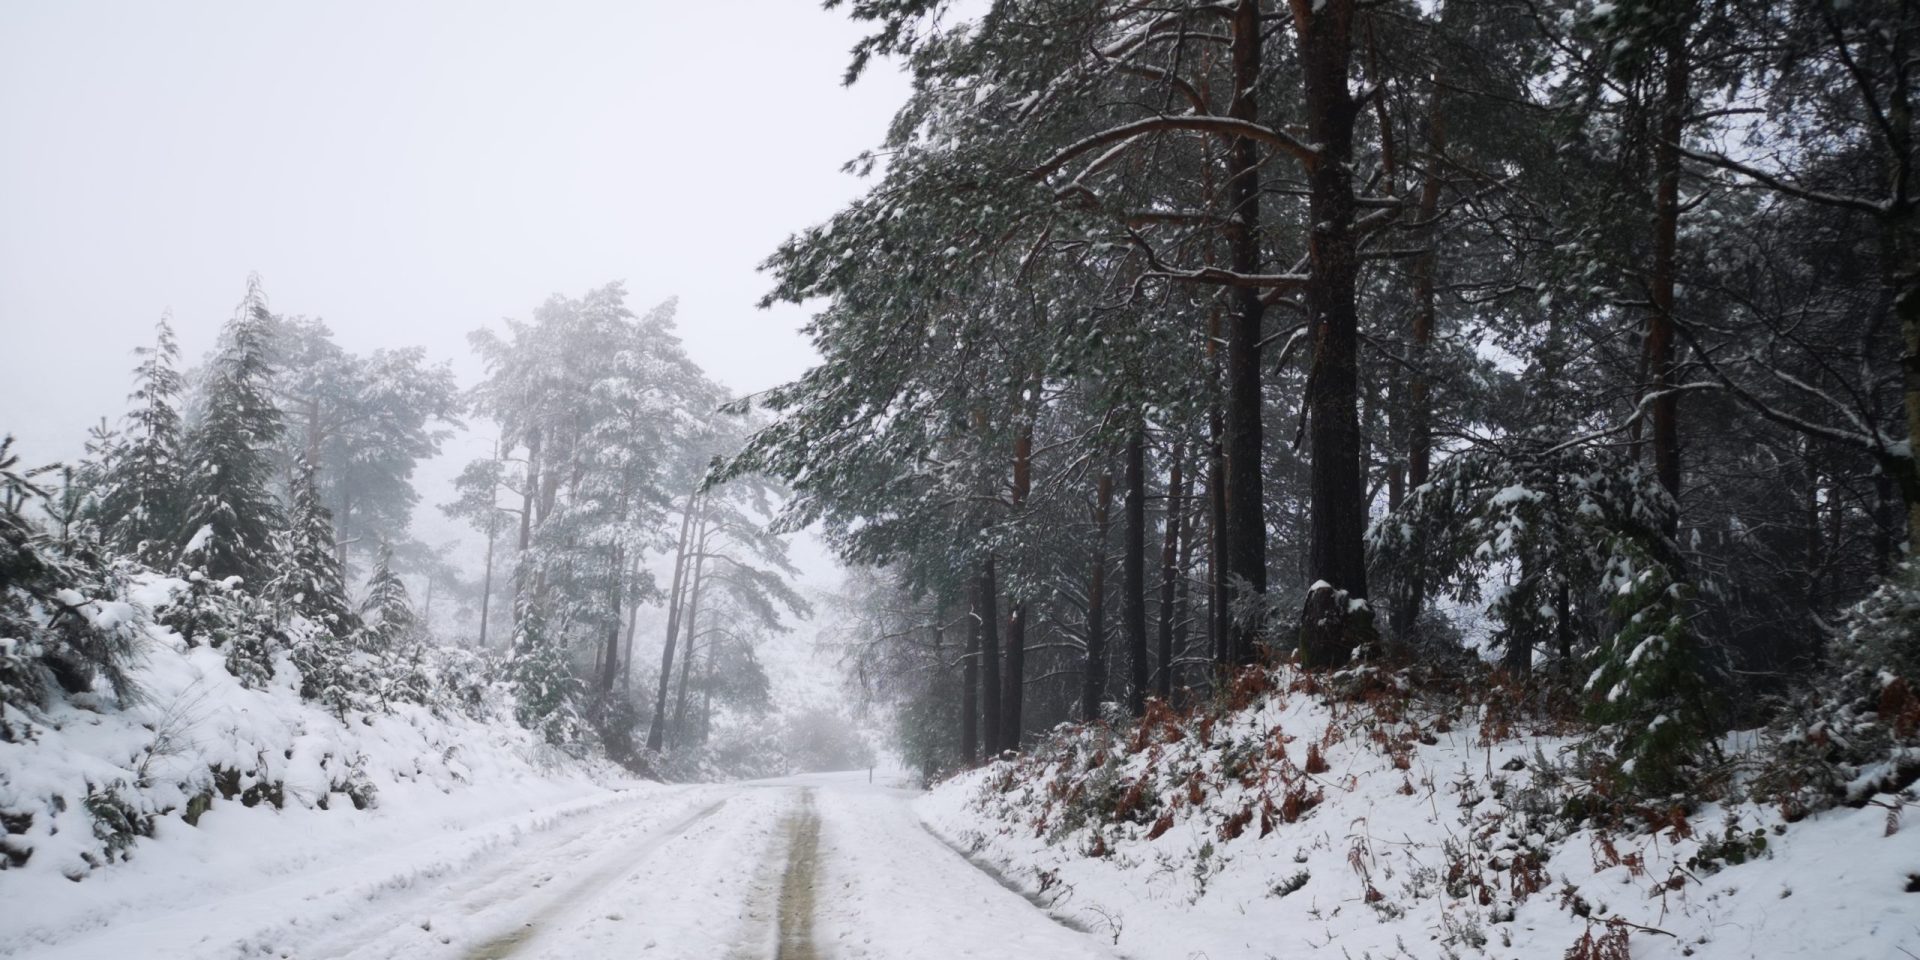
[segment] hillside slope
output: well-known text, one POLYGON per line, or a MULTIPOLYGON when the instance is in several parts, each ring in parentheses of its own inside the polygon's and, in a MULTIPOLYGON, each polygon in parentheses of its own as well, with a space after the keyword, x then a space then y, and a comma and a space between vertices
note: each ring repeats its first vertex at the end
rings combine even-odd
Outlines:
MULTIPOLYGON (((1243 676, 1233 711, 1177 716, 1157 706, 1138 727, 1064 726, 1030 754, 993 763, 942 784, 919 803, 922 817, 935 833, 992 865, 1064 919, 1110 935, 1125 955, 1142 958, 1339 957, 1565 957, 1587 960, 1676 957, 1879 958, 1920 954, 1920 823, 1901 822, 1913 805, 1890 795, 1789 823, 1773 808, 1733 800, 1692 810, 1628 810, 1626 822, 1579 815, 1597 794, 1576 776, 1575 743, 1564 730, 1520 728, 1493 705, 1407 697, 1377 683, 1365 696, 1332 697, 1314 677, 1287 670, 1243 676)), ((1728 771, 1740 770, 1756 739, 1730 737, 1728 771)))

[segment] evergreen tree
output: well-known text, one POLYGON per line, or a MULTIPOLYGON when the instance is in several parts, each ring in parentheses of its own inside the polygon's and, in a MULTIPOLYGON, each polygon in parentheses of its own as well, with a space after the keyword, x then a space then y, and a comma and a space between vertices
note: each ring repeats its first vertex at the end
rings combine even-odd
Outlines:
POLYGON ((127 413, 121 441, 106 464, 97 507, 109 544, 153 567, 164 567, 174 559, 174 547, 182 522, 183 467, 180 404, 185 384, 177 369, 179 350, 169 319, 163 317, 157 324, 154 344, 136 351, 142 359, 134 371, 136 386, 130 397, 134 407, 127 413))
POLYGON ((187 438, 188 470, 182 519, 176 534, 183 560, 191 553, 206 575, 218 579, 239 576, 246 584, 263 583, 274 568, 274 533, 282 518, 271 492, 271 446, 282 432, 281 415, 268 394, 271 320, 257 275, 249 279, 247 295, 223 331, 221 348, 211 368, 201 405, 203 416, 187 438))
POLYGON ((334 549, 334 530, 329 513, 316 486, 313 468, 303 461, 296 465, 297 472, 292 482, 292 502, 288 517, 289 526, 280 572, 270 592, 286 611, 303 617, 332 637, 345 637, 358 627, 358 619, 348 600, 342 574, 334 549))
POLYGON ((399 649, 417 640, 417 625, 406 586, 392 568, 393 553, 390 544, 382 543, 376 556, 375 564, 366 587, 366 594, 360 605, 360 615, 365 625, 363 633, 372 649, 399 649))
MULTIPOLYGON (((103 555, 48 535, 37 527, 28 510, 52 496, 36 479, 49 468, 21 470, 9 436, 0 439, 0 707, 32 712, 46 706, 57 690, 68 695, 116 696, 124 700, 136 693, 126 674, 140 623, 117 601, 124 587, 119 570, 103 555), (99 689, 95 681, 106 680, 107 688, 99 689)), ((0 741, 10 742, 27 733, 0 718, 0 741)))

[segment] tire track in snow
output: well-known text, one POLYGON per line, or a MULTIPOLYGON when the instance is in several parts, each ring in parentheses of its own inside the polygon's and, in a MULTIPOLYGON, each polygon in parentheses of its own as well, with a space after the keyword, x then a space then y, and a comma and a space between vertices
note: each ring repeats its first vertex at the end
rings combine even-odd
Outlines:
POLYGON ((776 960, 816 960, 812 931, 816 892, 820 822, 814 806, 814 790, 810 788, 803 790, 799 809, 787 817, 786 828, 790 841, 779 906, 779 932, 776 960))
POLYGON ((588 894, 606 887, 616 880, 637 870, 661 847, 719 811, 728 801, 724 797, 651 834, 630 848, 631 856, 621 858, 576 880, 560 893, 550 897, 548 904, 529 917, 517 928, 488 940, 466 954, 467 960, 502 960, 509 957, 539 934, 553 920, 569 911, 588 894))

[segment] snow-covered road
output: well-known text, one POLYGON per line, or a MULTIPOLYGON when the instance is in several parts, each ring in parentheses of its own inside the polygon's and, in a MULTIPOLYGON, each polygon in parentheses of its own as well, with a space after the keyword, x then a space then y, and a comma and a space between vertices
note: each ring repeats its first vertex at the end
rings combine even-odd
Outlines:
MULTIPOLYGON (((295 873, 235 884, 232 877, 209 878, 207 897, 182 896, 167 904, 116 903, 117 914, 68 931, 44 930, 29 940, 0 941, 0 954, 54 958, 203 958, 244 957, 517 960, 619 958, 1085 958, 1114 956, 1105 939, 1063 927, 923 830, 909 803, 914 792, 870 783, 863 771, 729 785, 658 788, 591 804, 566 804, 514 820, 412 838, 377 849, 349 848, 334 863, 322 858, 295 873)), ((181 889, 192 890, 196 878, 181 877, 181 889)))

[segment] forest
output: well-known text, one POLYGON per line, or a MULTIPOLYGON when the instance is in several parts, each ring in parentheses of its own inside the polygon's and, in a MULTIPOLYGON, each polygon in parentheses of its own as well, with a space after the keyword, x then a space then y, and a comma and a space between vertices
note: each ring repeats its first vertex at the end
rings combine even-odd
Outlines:
MULTIPOLYGON (((1523 956, 1912 956, 1920 947, 1920 832, 1901 822, 1920 800, 1920 465, 1920 156, 1914 126, 1920 7, 1914 0, 827 0, 856 31, 841 83, 898 71, 911 86, 880 141, 848 162, 854 196, 760 256, 762 308, 800 310, 813 359, 796 380, 743 392, 694 361, 675 300, 636 310, 620 281, 549 300, 466 335, 477 380, 417 348, 351 349, 320 319, 273 308, 257 275, 205 358, 184 357, 170 317, 137 352, 128 404, 63 464, 0 445, 0 863, 139 901, 208 811, 363 809, 400 829, 453 795, 557 814, 530 852, 562 864, 591 835, 735 851, 693 865, 685 886, 739 907, 668 936, 669 902, 630 908, 644 930, 594 940, 588 914, 621 920, 615 873, 582 872, 576 924, 531 920, 545 956, 668 943, 678 956, 962 956, 954 936, 1015 956, 1523 956), (890 915, 980 885, 981 923, 1033 924, 1032 941, 890 915), (460 436, 485 443, 435 503, 416 480, 460 436), (824 545, 839 584, 810 587, 795 543, 824 545), (413 534, 428 510, 467 530, 439 547, 413 534)), ((438 934, 408 891, 362 919, 408 933, 320 935, 299 912, 244 935, 302 956, 508 956, 499 898, 438 934)), ((0 953, 94 949, 73 892, 7 887, 0 903, 50 903, 54 920, 0 934, 0 953)))
POLYGON ((877 614, 855 654, 910 707, 912 750, 933 770, 1016 749, 1058 723, 1217 697, 1241 668, 1290 659, 1311 670, 1414 665, 1437 677, 1497 676, 1522 705, 1587 716, 1599 760, 1630 796, 1659 796, 1698 784, 1719 731, 1796 717, 1810 728, 1847 729, 1878 713, 1880 732, 1802 784, 1808 804, 1838 777, 1854 793, 1911 782, 1912 642, 1906 548, 1920 489, 1907 439, 1920 414, 1920 267, 1913 189, 1911 4, 1437 4, 1430 8, 1329 1, 1313 4, 1018 3, 943 31, 937 3, 856 4, 852 15, 872 23, 849 77, 877 54, 907 58, 916 88, 880 150, 867 194, 773 255, 774 299, 828 303, 809 328, 825 359, 798 382, 755 399, 777 416, 732 467, 769 472, 793 486, 787 523, 820 523, 844 557, 877 571, 861 584, 877 614))

